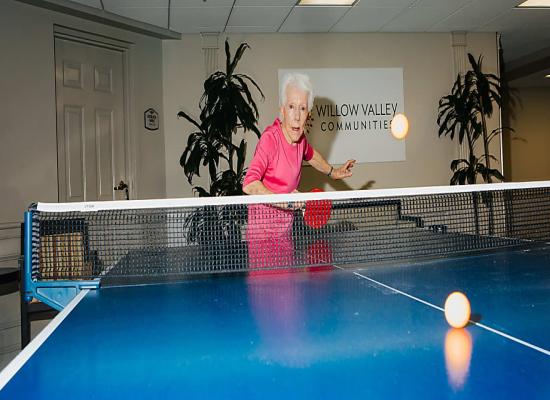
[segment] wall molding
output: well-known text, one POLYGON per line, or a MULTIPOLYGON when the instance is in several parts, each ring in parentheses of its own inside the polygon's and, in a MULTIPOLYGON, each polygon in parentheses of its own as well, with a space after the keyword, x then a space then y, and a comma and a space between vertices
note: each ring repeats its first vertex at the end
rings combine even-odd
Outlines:
POLYGON ((20 239, 21 235, 21 226, 19 222, 10 222, 6 223, 0 223, 0 240, 7 240, 20 239))
MULTIPOLYGON (((11 253, 13 254, 1 255, 0 256, 0 263, 10 261, 17 261, 19 260, 20 254, 16 253, 11 253)), ((0 268, 3 268, 1 265, 0 268)))
POLYGON ((17 1, 61 13, 81 18, 98 23, 133 32, 161 39, 181 40, 181 33, 121 16, 107 11, 66 0, 17 0, 17 1))

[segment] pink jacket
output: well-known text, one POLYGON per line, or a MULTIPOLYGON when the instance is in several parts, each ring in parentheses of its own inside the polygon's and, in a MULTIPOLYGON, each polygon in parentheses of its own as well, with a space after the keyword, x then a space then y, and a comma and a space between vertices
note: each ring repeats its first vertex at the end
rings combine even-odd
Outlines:
POLYGON ((301 168, 303 160, 309 161, 313 157, 314 151, 303 134, 299 142, 291 144, 288 143, 283 133, 280 120, 277 118, 272 125, 268 126, 264 131, 256 147, 255 153, 243 182, 243 187, 255 181, 260 181, 270 190, 275 193, 290 193, 297 189, 301 175, 301 168))

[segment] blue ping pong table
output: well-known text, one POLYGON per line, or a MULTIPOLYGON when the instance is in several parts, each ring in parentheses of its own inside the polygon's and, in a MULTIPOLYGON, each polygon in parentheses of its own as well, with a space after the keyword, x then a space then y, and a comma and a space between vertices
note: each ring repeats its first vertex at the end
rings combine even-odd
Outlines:
POLYGON ((406 264, 348 268, 314 269, 286 273, 212 276, 170 284, 112 287, 81 292, 0 375, 0 399, 224 398, 288 399, 293 398, 453 398, 550 399, 550 248, 537 248, 529 250, 508 250, 475 256, 406 264), (465 329, 454 330, 447 325, 441 308, 447 295, 454 290, 466 292, 472 304, 472 321, 465 329))

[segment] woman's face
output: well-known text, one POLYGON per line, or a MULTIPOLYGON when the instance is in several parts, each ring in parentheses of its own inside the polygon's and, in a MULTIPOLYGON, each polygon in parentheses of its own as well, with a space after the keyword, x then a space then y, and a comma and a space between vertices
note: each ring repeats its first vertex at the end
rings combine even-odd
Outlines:
POLYGON ((289 143, 295 143, 299 141, 303 133, 305 124, 308 116, 308 92, 290 85, 286 89, 286 100, 281 108, 282 124, 283 133, 289 143))

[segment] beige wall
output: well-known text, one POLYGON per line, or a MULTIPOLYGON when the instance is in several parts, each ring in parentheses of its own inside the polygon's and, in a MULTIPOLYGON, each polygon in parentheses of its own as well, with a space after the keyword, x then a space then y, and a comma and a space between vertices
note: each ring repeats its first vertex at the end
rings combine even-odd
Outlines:
POLYGON ((548 154, 550 150, 550 115, 549 111, 550 97, 550 88, 529 88, 525 87, 517 89, 517 99, 507 123, 515 131, 505 142, 506 155, 508 159, 506 165, 506 174, 509 181, 517 181, 550 180, 550 158, 548 154))
MULTIPOLYGON (((202 94, 205 77, 201 39, 199 35, 184 35, 181 41, 163 41, 163 80, 165 136, 166 188, 167 197, 189 197, 193 196, 192 188, 189 184, 179 164, 179 159, 185 148, 189 133, 193 132, 194 126, 183 120, 177 118, 177 113, 182 110, 195 117, 199 114, 198 110, 199 100, 202 94)), ((206 187, 208 183, 204 177, 197 177, 192 184, 206 187)), ((205 171, 203 175, 207 176, 209 172, 205 171)))
POLYGON ((160 40, 111 28, 95 23, 9 0, 1 0, 0 5, 0 101, 2 120, 0 127, 0 223, 9 223, 21 220, 25 209, 30 203, 39 201, 58 202, 54 54, 53 25, 57 24, 128 41, 134 43, 130 52, 131 85, 131 113, 130 132, 135 142, 136 185, 138 198, 165 197, 165 178, 162 82, 162 45, 160 40), (155 108, 161 114, 160 131, 151 134, 143 126, 143 112, 150 107, 155 108))
MULTIPOLYGON (((307 190, 314 186, 325 186, 326 190, 399 187, 430 185, 447 185, 451 176, 449 165, 456 154, 456 144, 446 138, 438 139, 436 121, 439 98, 449 93, 454 81, 452 52, 450 33, 423 34, 239 34, 229 35, 233 50, 242 42, 247 42, 252 48, 245 53, 238 70, 253 77, 265 94, 265 102, 259 104, 261 129, 270 124, 277 115, 278 94, 277 73, 278 68, 359 68, 402 67, 404 71, 404 102, 411 126, 406 145, 407 160, 403 162, 369 163, 356 166, 353 177, 344 182, 330 181, 309 167, 304 168, 301 190, 307 190)), ((164 92, 166 139, 166 188, 168 197, 192 196, 192 192, 179 165, 179 158, 185 147, 188 133, 192 131, 192 125, 176 118, 177 111, 182 110, 198 116, 198 102, 203 90, 204 74, 203 52, 200 35, 184 35, 181 41, 164 41, 164 92)), ((495 34, 489 33, 468 34, 468 50, 475 55, 483 54, 485 71, 494 73, 497 68, 497 56, 495 34)), ((249 162, 257 141, 254 135, 247 135, 249 162)), ((219 66, 223 68, 225 60, 223 50, 224 37, 220 37, 219 66)), ((500 159, 500 144, 495 142, 494 154, 500 159)))

